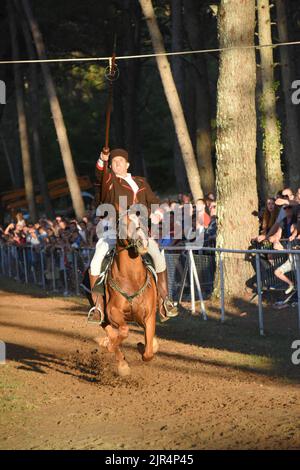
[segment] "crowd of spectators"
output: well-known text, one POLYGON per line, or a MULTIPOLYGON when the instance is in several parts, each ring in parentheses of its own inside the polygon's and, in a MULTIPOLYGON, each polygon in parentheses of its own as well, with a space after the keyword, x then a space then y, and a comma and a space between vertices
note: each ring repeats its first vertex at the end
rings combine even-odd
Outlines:
MULTIPOLYGON (((14 220, 5 227, 0 227, 0 243, 18 246, 31 246, 37 249, 44 248, 63 248, 67 252, 73 249, 86 248, 93 248, 97 242, 98 238, 97 233, 97 226, 100 220, 96 215, 96 210, 89 210, 83 220, 69 219, 57 215, 53 221, 45 217, 33 223, 24 219, 22 213, 17 213, 14 220)), ((213 244, 216 236, 216 203, 214 194, 210 193, 203 199, 199 199, 193 205, 191 196, 187 194, 179 194, 177 200, 165 200, 162 205, 163 211, 163 217, 170 217, 170 232, 167 237, 162 235, 163 219, 160 223, 161 230, 158 231, 161 237, 159 241, 162 246, 173 245, 186 242, 187 238, 191 241, 196 240, 196 233, 203 233, 203 239, 213 244), (185 221, 184 219, 186 214, 190 215, 192 233, 187 235, 184 226, 185 221), (176 224, 182 223, 182 238, 174 238, 176 231, 176 224), (177 220, 175 208, 182 210, 182 217, 177 220), (184 205, 188 210, 183 211, 184 205)))
MULTIPOLYGON (((21 246, 26 246, 36 253, 43 249, 46 255, 46 264, 50 262, 50 253, 56 253, 61 272, 68 262, 72 264, 71 259, 72 252, 79 249, 89 262, 90 258, 89 249, 93 249, 98 240, 97 227, 99 221, 105 225, 105 218, 98 217, 96 209, 89 209, 81 220, 68 219, 58 215, 53 220, 43 217, 34 223, 25 219, 19 212, 7 226, 0 227, 0 245, 21 246)), ((164 200, 161 206, 162 219, 157 232, 161 248, 196 243, 200 250, 202 246, 214 247, 217 231, 217 203, 214 193, 209 193, 204 198, 193 201, 190 194, 178 194, 177 198, 164 200), (164 233, 164 219, 169 219, 170 232, 164 233), (177 237, 179 228, 182 236, 177 237), (191 227, 187 233, 186 226, 191 227)), ((260 247, 276 250, 282 250, 288 245, 284 242, 294 242, 300 239, 300 187, 295 193, 289 188, 285 188, 274 196, 268 198, 258 214, 260 227, 259 234, 251 241, 260 247)), ((268 254, 267 263, 273 265, 275 276, 287 285, 286 294, 295 289, 293 281, 286 274, 290 271, 295 269, 294 257, 290 255, 285 263, 276 267, 274 263, 275 256, 268 254)))
POLYGON ((2 243, 19 246, 26 245, 32 246, 39 248, 50 246, 59 247, 66 249, 77 248, 91 246, 96 243, 96 226, 91 216, 85 216, 82 220, 78 221, 74 219, 67 219, 57 215, 53 221, 46 218, 40 218, 37 222, 33 223, 25 221, 22 214, 18 213, 16 216, 16 221, 12 222, 5 228, 0 227, 0 239, 2 243))
MULTIPOLYGON (((28 245, 38 248, 53 246, 67 250, 89 247, 93 249, 98 239, 96 228, 100 218, 96 216, 96 210, 89 209, 82 220, 68 219, 58 215, 53 220, 43 217, 35 222, 25 220, 22 214, 18 213, 12 221, 5 227, 0 226, 0 243, 19 246, 28 245)), ((175 245, 193 241, 199 237, 199 233, 202 234, 202 240, 204 245, 214 246, 217 232, 217 203, 214 193, 209 193, 204 198, 193 202, 190 194, 178 194, 177 198, 164 200, 161 206, 163 210, 163 216, 170 219, 170 231, 167 235, 162 233, 163 219, 160 223, 159 240, 161 246, 175 245), (182 236, 178 239, 175 235, 178 224, 182 224, 181 229, 182 236), (187 233, 185 226, 189 226, 185 219, 188 216, 191 223, 191 233, 187 233), (181 217, 177 217, 179 208, 182 212, 181 217)), ((258 243, 269 244, 275 249, 283 249, 280 240, 285 239, 291 241, 300 237, 300 187, 295 194, 290 188, 285 188, 274 197, 269 197, 259 212, 259 218, 260 226, 259 235, 254 238, 258 243)))
MULTIPOLYGON (((265 248, 276 250, 283 250, 288 247, 293 242, 297 243, 293 248, 298 248, 298 240, 300 239, 300 188, 294 193, 291 188, 286 188, 278 192, 276 196, 268 198, 264 207, 260 214, 260 234, 254 240, 260 244, 265 248)), ((290 254, 285 261, 274 269, 275 276, 281 281, 287 285, 285 294, 290 294, 295 290, 295 286, 293 280, 285 274, 295 270, 295 256, 290 254)), ((273 255, 269 254, 267 258, 269 264, 274 267, 275 259, 273 255)))
POLYGON ((268 242, 272 244, 274 249, 282 250, 283 246, 280 241, 283 240, 292 241, 300 237, 300 227, 299 223, 300 217, 300 187, 297 191, 295 195, 290 188, 286 188, 277 193, 276 197, 272 197, 268 198, 265 205, 259 215, 260 221, 260 234, 254 239, 259 243, 264 242, 268 242))

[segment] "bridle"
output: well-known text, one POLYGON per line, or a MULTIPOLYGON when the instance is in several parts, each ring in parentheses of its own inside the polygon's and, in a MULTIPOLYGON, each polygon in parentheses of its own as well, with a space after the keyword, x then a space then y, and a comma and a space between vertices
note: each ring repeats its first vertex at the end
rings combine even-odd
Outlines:
MULTIPOLYGON (((113 265, 110 265, 108 276, 108 283, 111 288, 121 294, 131 305, 135 298, 141 295, 145 291, 148 286, 151 286, 151 282, 149 272, 150 271, 146 270, 146 279, 142 287, 136 291, 132 294, 129 294, 122 290, 121 288, 112 277, 111 269, 113 265)), ((116 257, 120 252, 127 250, 127 251, 131 248, 135 248, 138 254, 139 243, 140 244, 143 242, 140 240, 131 239, 133 240, 128 244, 124 245, 121 249, 115 250, 116 257)), ((117 223, 117 230, 120 223, 120 220, 123 216, 128 214, 128 210, 119 216, 117 223)), ((139 225, 135 230, 143 230, 139 225)), ((119 241, 120 243, 120 238, 119 241)))
MULTIPOLYGON (((143 244, 142 240, 132 238, 130 243, 127 244, 123 243, 129 240, 127 239, 123 240, 119 239, 119 245, 121 241, 122 248, 118 250, 115 251, 116 255, 121 252, 125 250, 130 250, 128 249, 134 248, 138 253, 139 248, 142 248, 143 244)), ((119 215, 117 222, 117 232, 119 231, 119 227, 121 219, 129 213, 129 209, 119 215)), ((140 229, 142 232, 142 228, 139 224, 136 228, 137 233, 140 229)))

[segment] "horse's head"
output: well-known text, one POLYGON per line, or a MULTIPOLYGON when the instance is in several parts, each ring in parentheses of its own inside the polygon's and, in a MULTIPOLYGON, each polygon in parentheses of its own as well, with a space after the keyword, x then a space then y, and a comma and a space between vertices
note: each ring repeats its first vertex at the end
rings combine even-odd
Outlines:
POLYGON ((126 249, 133 249, 137 255, 143 255, 147 253, 148 249, 148 236, 146 233, 146 229, 140 225, 140 218, 135 214, 130 214, 126 213, 120 216, 119 220, 118 243, 126 249))

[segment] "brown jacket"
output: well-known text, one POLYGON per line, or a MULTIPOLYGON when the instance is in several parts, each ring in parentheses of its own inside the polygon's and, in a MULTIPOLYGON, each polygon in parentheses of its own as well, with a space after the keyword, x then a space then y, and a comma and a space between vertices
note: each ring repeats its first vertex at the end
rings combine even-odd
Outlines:
POLYGON ((141 204, 146 205, 150 214, 151 204, 160 204, 160 200, 153 192, 145 178, 141 177, 132 177, 139 188, 138 192, 135 194, 129 184, 122 178, 116 176, 108 167, 108 162, 104 162, 104 167, 100 170, 96 165, 96 175, 98 182, 98 193, 96 196, 96 204, 107 203, 114 204, 117 209, 120 196, 127 196, 128 207, 134 204, 141 204))

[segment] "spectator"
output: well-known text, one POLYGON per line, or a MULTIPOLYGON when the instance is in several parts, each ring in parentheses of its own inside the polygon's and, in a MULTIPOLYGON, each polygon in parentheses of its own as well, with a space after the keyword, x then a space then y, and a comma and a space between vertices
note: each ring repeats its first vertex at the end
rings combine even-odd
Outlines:
POLYGON ((295 197, 293 191, 289 188, 284 188, 281 193, 281 197, 277 198, 276 197, 275 204, 280 207, 281 206, 276 222, 280 223, 283 218, 285 217, 284 206, 288 205, 297 206, 298 204, 297 200, 295 200, 295 197))
POLYGON ((195 206, 196 212, 196 228, 202 226, 207 229, 211 221, 211 217, 210 216, 206 211, 206 207, 205 200, 203 199, 198 199, 195 206))
POLYGON ((22 230, 25 225, 26 225, 26 221, 25 221, 22 213, 20 212, 19 211, 16 215, 16 221, 17 219, 16 227, 20 230, 22 230))
POLYGON ((285 213, 286 214, 279 224, 277 232, 271 237, 268 239, 273 242, 273 247, 278 250, 282 250, 284 248, 280 242, 281 239, 287 239, 291 241, 295 239, 297 235, 297 219, 293 212, 293 206, 289 205, 284 207, 285 213))
POLYGON ((40 245, 40 240, 39 240, 37 232, 34 226, 32 225, 29 226, 28 234, 26 238, 26 242, 34 246, 40 245))
POLYGON ((213 193, 211 192, 207 194, 204 199, 206 207, 206 210, 209 215, 210 209, 211 204, 215 202, 215 197, 213 193))
POLYGON ((205 241, 210 245, 215 244, 217 232, 217 217, 216 213, 217 211, 217 207, 216 202, 212 202, 210 206, 210 216, 211 220, 209 225, 207 229, 205 231, 205 241))
POLYGON ((295 200, 299 205, 300 201, 300 188, 298 188, 295 195, 295 200))
MULTIPOLYGON (((275 276, 288 285, 287 289, 285 290, 285 294, 287 295, 291 293, 295 290, 295 287, 293 282, 287 275, 286 277, 286 273, 297 270, 296 269, 296 263, 299 262, 299 255, 294 255, 290 253, 287 260, 281 265, 280 266, 276 268, 274 272, 275 276), (296 261, 296 257, 298 258, 296 261)), ((297 238, 300 239, 299 230, 297 230, 293 232, 297 235, 293 237, 294 240, 297 236, 297 238)), ((298 249, 300 248, 298 247, 293 247, 298 249)), ((299 222, 300 220, 300 216, 298 220, 299 222)), ((291 238, 293 235, 292 233, 291 238)))
POLYGON ((282 191, 276 199, 275 202, 276 206, 282 206, 277 217, 276 221, 267 234, 268 239, 273 242, 278 240, 275 235, 278 231, 280 227, 280 222, 286 217, 286 213, 284 207, 288 205, 293 206, 293 211, 296 215, 298 203, 295 199, 292 191, 289 187, 282 190, 282 191))
POLYGON ((279 207, 275 205, 275 198, 268 198, 266 202, 266 206, 262 214, 262 226, 260 235, 255 239, 259 242, 260 242, 266 239, 268 233, 271 229, 275 223, 277 219, 279 211, 279 207))
POLYGON ((40 226, 37 232, 38 234, 38 238, 41 244, 44 244, 45 242, 45 240, 48 236, 46 229, 44 227, 40 226))

